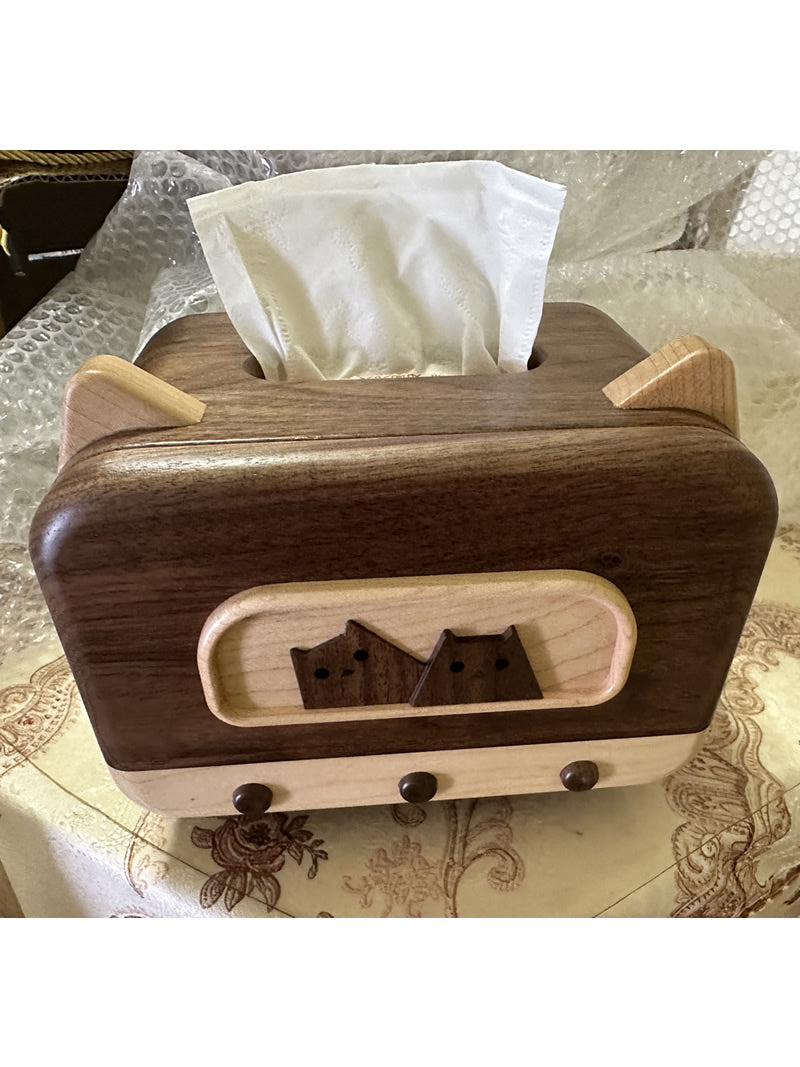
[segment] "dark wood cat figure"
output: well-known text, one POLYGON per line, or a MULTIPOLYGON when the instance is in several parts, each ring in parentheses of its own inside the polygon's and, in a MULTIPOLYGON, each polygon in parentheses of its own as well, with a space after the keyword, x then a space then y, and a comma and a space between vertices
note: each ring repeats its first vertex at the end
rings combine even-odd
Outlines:
POLYGON ((525 650, 514 626, 510 626, 501 634, 470 636, 457 636, 448 629, 444 630, 409 701, 412 706, 430 706, 454 704, 484 703, 542 698, 542 693, 529 662, 525 650))
POLYGON ((308 650, 292 648, 290 652, 304 705, 306 709, 366 706, 407 703, 425 668, 425 664, 357 622, 349 620, 343 633, 308 650))

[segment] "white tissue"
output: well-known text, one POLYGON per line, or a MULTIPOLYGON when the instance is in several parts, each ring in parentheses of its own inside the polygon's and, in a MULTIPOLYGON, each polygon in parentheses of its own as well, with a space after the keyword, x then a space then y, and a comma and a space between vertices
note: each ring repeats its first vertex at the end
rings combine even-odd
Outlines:
POLYGON ((300 380, 403 375, 464 375, 526 370, 541 316, 546 271, 566 190, 562 187, 487 160, 401 165, 368 164, 294 173, 216 191, 188 200, 190 212, 227 315, 269 379, 300 380))

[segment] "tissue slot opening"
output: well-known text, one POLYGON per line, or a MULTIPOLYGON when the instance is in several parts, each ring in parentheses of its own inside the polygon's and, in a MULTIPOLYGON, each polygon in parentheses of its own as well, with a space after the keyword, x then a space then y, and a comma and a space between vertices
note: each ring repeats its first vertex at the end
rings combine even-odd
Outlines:
POLYGON ((265 374, 258 360, 251 354, 244 361, 242 365, 242 370, 247 374, 255 378, 265 380, 265 374))
POLYGON ((532 351, 527 363, 527 369, 532 370, 538 368, 547 358, 547 352, 539 346, 534 344, 532 351))
MULTIPOLYGON (((262 381, 266 381, 267 377, 260 364, 254 355, 249 355, 246 360, 242 363, 242 369, 246 375, 250 375, 251 378, 258 378, 262 381)), ((534 345, 529 357, 527 365, 528 370, 534 370, 541 366, 547 358, 547 354, 544 349, 538 345, 534 345)), ((396 377, 402 378, 407 376, 400 375, 396 377)))
MULTIPOLYGON (((242 370, 248 375, 257 379, 265 380, 265 374, 259 362, 253 355, 249 355, 242 363, 242 370)), ((546 350, 535 344, 527 363, 527 370, 533 370, 539 367, 547 358, 546 350)))

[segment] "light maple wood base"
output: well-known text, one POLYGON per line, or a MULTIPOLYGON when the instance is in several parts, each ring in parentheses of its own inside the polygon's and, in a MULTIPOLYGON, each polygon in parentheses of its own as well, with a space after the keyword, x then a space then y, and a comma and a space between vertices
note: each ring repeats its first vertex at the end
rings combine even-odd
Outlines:
POLYGON ((433 752, 411 753, 133 772, 110 770, 114 781, 127 796, 144 807, 172 817, 191 817, 235 815, 231 796, 238 786, 252 781, 268 785, 274 794, 270 812, 392 804, 401 802, 397 784, 404 775, 422 770, 436 775, 438 786, 435 800, 564 791, 559 771, 572 761, 591 760, 599 769, 597 788, 642 784, 662 778, 689 760, 701 746, 706 732, 701 733, 433 752))

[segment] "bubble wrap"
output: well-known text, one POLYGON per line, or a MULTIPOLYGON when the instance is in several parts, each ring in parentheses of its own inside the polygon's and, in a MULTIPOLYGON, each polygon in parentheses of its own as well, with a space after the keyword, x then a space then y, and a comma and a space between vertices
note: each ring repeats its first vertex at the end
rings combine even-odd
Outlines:
POLYGON ((800 333, 765 302, 758 299, 747 283, 743 265, 727 254, 692 250, 647 256, 629 255, 565 265, 551 269, 546 290, 549 300, 577 300, 602 308, 651 352, 683 334, 696 334, 712 341, 732 358, 736 368, 741 438, 766 465, 778 490, 784 522, 800 522, 800 450, 796 447, 800 425, 800 333))
POLYGON ((132 360, 157 329, 180 316, 222 310, 185 205, 188 197, 278 173, 363 162, 393 163, 476 158, 493 159, 568 187, 548 278, 547 300, 585 300, 608 312, 650 349, 686 332, 699 333, 731 354, 737 366, 743 439, 767 464, 778 487, 784 521, 800 522, 800 481, 794 441, 800 422, 800 302, 795 298, 800 277, 800 154, 784 152, 355 151, 351 152, 274 151, 145 151, 135 155, 128 188, 71 273, 0 342, 0 659, 53 632, 26 552, 27 532, 35 509, 55 476, 61 395, 66 380, 88 356, 104 351, 132 360))
POLYGON ((275 172, 268 156, 258 152, 142 152, 135 156, 127 189, 83 254, 75 270, 61 281, 38 306, 0 341, 0 659, 50 633, 49 619, 27 552, 27 532, 36 508, 55 476, 61 397, 66 379, 92 354, 109 353, 132 360, 145 342, 161 326, 184 315, 222 309, 186 208, 186 198, 244 181, 265 179, 275 172))
POLYGON ((765 153, 710 152, 540 151, 459 151, 439 152, 355 151, 343 152, 277 151, 270 154, 278 173, 322 167, 360 163, 388 163, 464 159, 492 159, 568 188, 551 262, 581 260, 616 251, 650 251, 677 241, 685 230, 689 208, 721 189, 757 163, 765 153))
POLYGON ((726 247, 731 251, 771 253, 786 256, 797 256, 800 251, 800 152, 776 152, 769 155, 757 165, 731 221, 726 247))

